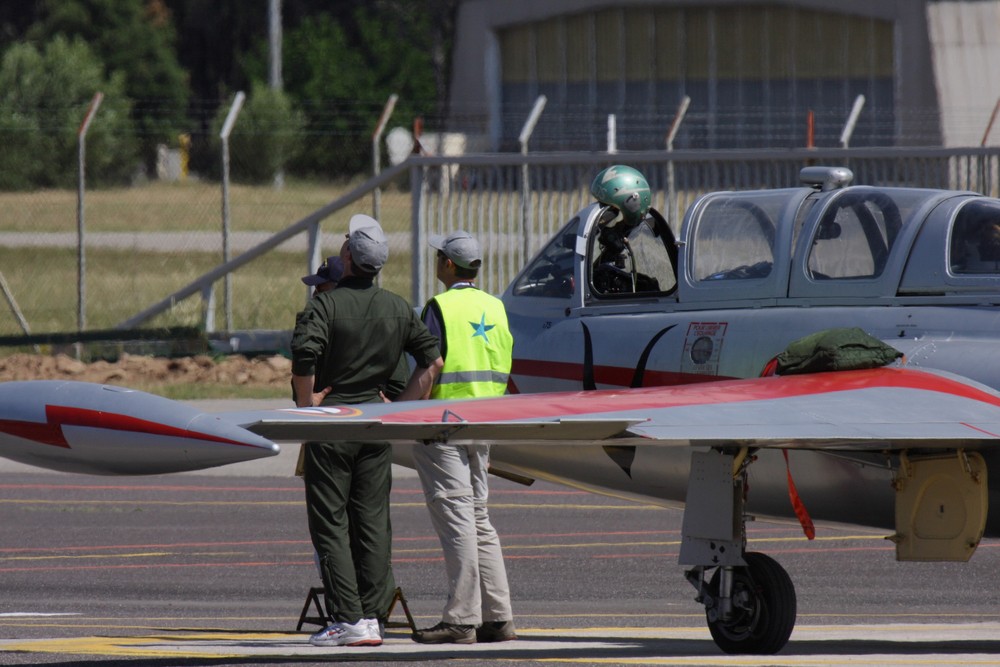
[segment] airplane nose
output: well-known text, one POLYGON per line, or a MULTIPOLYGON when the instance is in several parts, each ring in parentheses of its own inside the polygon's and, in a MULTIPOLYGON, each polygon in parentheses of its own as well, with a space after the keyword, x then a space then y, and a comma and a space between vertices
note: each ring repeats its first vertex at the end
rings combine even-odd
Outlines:
POLYGON ((31 465, 68 472, 110 475, 145 475, 196 470, 277 455, 280 450, 278 445, 237 425, 178 402, 143 392, 112 386, 80 382, 31 381, 0 383, 0 456, 31 465))

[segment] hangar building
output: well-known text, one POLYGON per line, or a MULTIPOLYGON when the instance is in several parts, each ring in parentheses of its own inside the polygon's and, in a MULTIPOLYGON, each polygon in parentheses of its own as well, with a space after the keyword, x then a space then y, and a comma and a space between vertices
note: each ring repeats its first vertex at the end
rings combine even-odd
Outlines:
POLYGON ((483 144, 494 150, 517 150, 518 135, 539 95, 547 102, 531 140, 532 150, 605 150, 613 115, 617 149, 628 150, 660 149, 684 96, 691 101, 674 143, 675 148, 773 148, 805 146, 811 116, 815 146, 838 146, 853 106, 864 96, 850 146, 972 146, 1000 142, 1000 127, 985 136, 1000 93, 1000 76, 989 63, 1000 63, 1000 0, 502 0, 466 0, 459 5, 449 105, 449 130, 483 138, 483 144))

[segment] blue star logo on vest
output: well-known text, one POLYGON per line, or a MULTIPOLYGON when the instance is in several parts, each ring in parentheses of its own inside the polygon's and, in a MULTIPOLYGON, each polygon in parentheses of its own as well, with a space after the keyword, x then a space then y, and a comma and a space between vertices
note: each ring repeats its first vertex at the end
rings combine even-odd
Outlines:
POLYGON ((480 322, 469 322, 470 326, 472 326, 475 332, 472 337, 481 336, 488 345, 490 343, 486 333, 495 327, 495 325, 485 323, 485 313, 483 313, 480 322))

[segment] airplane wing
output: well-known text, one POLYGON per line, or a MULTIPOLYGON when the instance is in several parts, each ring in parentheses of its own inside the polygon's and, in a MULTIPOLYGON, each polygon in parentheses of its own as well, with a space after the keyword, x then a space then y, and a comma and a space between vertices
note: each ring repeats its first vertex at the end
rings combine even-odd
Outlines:
POLYGON ((624 434, 629 427, 645 420, 637 419, 617 419, 557 418, 533 421, 487 422, 442 421, 438 422, 396 422, 379 419, 348 419, 331 423, 321 408, 300 418, 268 417, 244 426, 247 430, 272 440, 285 441, 315 441, 330 440, 333 432, 339 440, 433 441, 459 440, 464 441, 516 441, 557 442, 561 444, 602 440, 624 434))
POLYGON ((378 404, 206 414, 178 402, 127 389, 80 382, 35 381, 0 383, 0 456, 47 469, 95 474, 156 474, 206 468, 278 454, 274 441, 338 440, 439 441, 488 441, 495 444, 548 445, 738 446, 874 451, 920 448, 930 450, 983 447, 1000 438, 1000 394, 980 384, 944 372, 895 368, 739 380, 666 387, 516 395, 484 399, 378 404))
POLYGON ((607 444, 611 440, 621 444, 659 446, 738 446, 880 451, 913 448, 979 448, 1000 437, 1000 394, 987 387, 944 372, 897 368, 874 369, 634 389, 515 395, 483 399, 359 405, 225 414, 219 415, 260 436, 279 441, 362 439, 398 441, 440 440, 453 441, 487 440, 497 444, 607 444))

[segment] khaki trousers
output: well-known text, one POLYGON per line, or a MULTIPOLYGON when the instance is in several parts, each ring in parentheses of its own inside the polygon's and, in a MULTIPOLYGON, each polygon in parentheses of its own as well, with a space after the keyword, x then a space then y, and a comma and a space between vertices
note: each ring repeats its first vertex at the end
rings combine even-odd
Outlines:
POLYGON ((487 470, 489 463, 489 446, 483 445, 416 444, 413 448, 413 457, 433 523, 443 549, 449 593, 441 619, 448 623, 464 625, 479 625, 484 622, 512 620, 509 586, 499 537, 489 518, 487 506, 488 494, 487 470))

